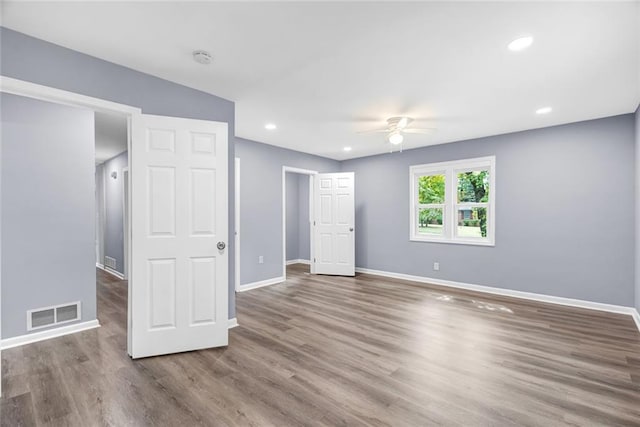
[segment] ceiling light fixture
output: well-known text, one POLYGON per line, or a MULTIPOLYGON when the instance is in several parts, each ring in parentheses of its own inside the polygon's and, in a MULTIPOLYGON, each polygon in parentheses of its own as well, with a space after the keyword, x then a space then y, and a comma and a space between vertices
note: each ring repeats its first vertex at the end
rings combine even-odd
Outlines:
POLYGON ((519 37, 512 41, 508 44, 508 49, 512 51, 521 51, 531 46, 533 42, 533 37, 531 36, 525 36, 523 37, 519 37))
POLYGON ((273 130, 277 129, 277 126, 273 123, 268 123, 265 125, 265 129, 269 130, 273 130))
MULTIPOLYGON (((393 146, 400 146, 398 151, 402 152, 402 144, 404 140, 404 134, 431 134, 436 128, 420 128, 408 127, 414 120, 413 118, 405 116, 395 116, 387 119, 387 126, 379 128, 357 132, 360 133, 386 133, 386 141, 393 146)), ((393 148, 392 146, 391 152, 393 152, 393 148)))
POLYGON ((194 61, 195 61, 200 64, 207 65, 211 63, 213 58, 211 54, 209 52, 202 50, 197 50, 192 53, 194 61))
POLYGON ((388 139, 389 143, 393 145, 398 145, 402 143, 404 138, 402 134, 398 131, 394 131, 389 134, 388 139))
POLYGON ((342 149, 346 152, 349 152, 353 149, 349 146, 347 146, 342 149))
POLYGON ((547 114, 551 112, 552 111, 552 107, 546 106, 548 107, 543 107, 536 110, 536 114, 541 115, 547 114))

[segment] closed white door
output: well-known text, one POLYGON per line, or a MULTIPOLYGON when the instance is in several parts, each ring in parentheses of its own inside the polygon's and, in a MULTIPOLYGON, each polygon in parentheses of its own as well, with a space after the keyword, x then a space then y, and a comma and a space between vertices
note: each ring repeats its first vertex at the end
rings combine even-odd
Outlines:
POLYGON ((314 207, 315 211, 314 220, 314 266, 313 273, 318 274, 355 276, 355 240, 354 219, 355 215, 354 192, 354 172, 348 172, 338 173, 319 174, 314 176, 314 207))
POLYGON ((133 118, 130 156, 131 206, 131 253, 129 297, 130 313, 130 326, 129 354, 136 358, 228 345, 228 264, 227 260, 228 226, 227 124, 161 116, 141 115, 133 118))

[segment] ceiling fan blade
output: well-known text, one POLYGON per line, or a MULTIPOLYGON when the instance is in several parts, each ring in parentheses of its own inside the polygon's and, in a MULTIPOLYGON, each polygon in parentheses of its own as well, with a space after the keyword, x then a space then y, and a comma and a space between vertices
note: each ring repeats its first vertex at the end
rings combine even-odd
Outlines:
POLYGON ((403 133, 418 134, 429 134, 435 131, 437 129, 435 128, 412 128, 410 129, 403 129, 402 131, 403 133))
POLYGON ((389 131, 389 130, 385 128, 383 129, 376 129, 361 131, 356 132, 357 134, 376 133, 388 133, 389 131))

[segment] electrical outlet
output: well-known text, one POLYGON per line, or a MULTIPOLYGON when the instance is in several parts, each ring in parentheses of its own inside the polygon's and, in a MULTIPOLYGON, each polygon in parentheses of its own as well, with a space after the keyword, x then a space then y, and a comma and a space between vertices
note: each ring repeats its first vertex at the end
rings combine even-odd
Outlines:
POLYGON ((263 264, 264 262, 264 258, 262 255, 258 257, 258 262, 259 264, 263 264))
POLYGON ((433 265, 433 270, 435 271, 439 271, 439 262, 434 262, 433 265))

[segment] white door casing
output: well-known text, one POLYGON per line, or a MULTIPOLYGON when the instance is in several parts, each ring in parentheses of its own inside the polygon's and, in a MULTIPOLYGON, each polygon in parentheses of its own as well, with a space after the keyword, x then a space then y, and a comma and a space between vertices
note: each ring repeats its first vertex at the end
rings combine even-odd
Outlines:
POLYGON ((129 225, 129 205, 130 201, 129 194, 129 171, 128 166, 121 169, 121 173, 123 185, 123 250, 124 258, 123 262, 124 266, 124 279, 129 280, 129 244, 130 240, 129 225))
POLYGON ((228 249, 216 247, 228 244, 228 201, 227 124, 223 123, 149 115, 135 115, 133 119, 130 157, 131 205, 131 225, 130 303, 131 312, 129 354, 135 358, 228 345, 228 249))
POLYGON ((235 206, 234 213, 235 215, 234 220, 235 230, 234 234, 235 250, 234 263, 235 271, 235 290, 238 291, 240 286, 240 211, 241 207, 240 198, 240 193, 241 189, 240 184, 240 171, 241 163, 240 158, 236 157, 234 160, 234 183, 235 187, 234 208, 235 206))
POLYGON ((354 228, 355 212, 354 187, 354 172, 349 172, 320 174, 314 176, 314 207, 315 211, 314 220, 314 269, 313 273, 318 274, 355 276, 355 232, 354 228))

